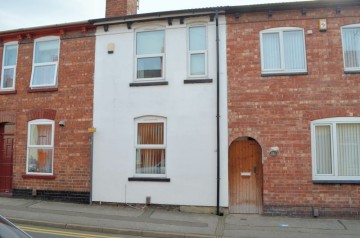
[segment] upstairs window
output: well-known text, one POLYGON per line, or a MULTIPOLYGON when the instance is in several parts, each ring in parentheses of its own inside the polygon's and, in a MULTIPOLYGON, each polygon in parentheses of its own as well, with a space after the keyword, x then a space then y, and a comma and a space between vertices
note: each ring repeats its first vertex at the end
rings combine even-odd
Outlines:
POLYGON ((206 27, 204 26, 196 26, 192 27, 189 27, 189 63, 189 76, 192 77, 202 77, 206 76, 207 68, 207 49, 206 38, 207 40, 206 33, 206 27))
POLYGON ((303 73, 307 73, 306 60, 305 41, 303 29, 299 28, 275 28, 271 29, 265 30, 260 33, 261 49, 261 65, 263 74, 280 74, 303 73))
POLYGON ((137 120, 136 123, 136 145, 135 143, 136 151, 136 175, 144 176, 165 176, 165 168, 166 136, 165 131, 166 127, 164 118, 154 117, 145 117, 137 120))
POLYGON ((54 121, 45 119, 40 119, 38 120, 30 121, 28 124, 28 133, 27 156, 27 174, 40 174, 49 175, 53 174, 53 163, 54 141, 54 121))
POLYGON ((16 43, 8 43, 4 45, 3 54, 3 60, 1 76, 1 82, 0 89, 3 90, 14 90, 15 88, 16 67, 17 61, 18 48, 18 44, 16 43))
POLYGON ((57 84, 57 76, 59 56, 59 51, 60 41, 58 37, 47 38, 39 39, 35 41, 34 51, 33 64, 31 83, 30 87, 55 87, 57 84))
POLYGON ((163 30, 155 30, 157 31, 152 31, 136 32, 136 74, 138 80, 155 80, 164 78, 164 44, 165 38, 163 30))
POLYGON ((360 182, 360 118, 332 118, 313 121, 311 126, 312 138, 312 148, 313 170, 313 180, 322 180, 327 181, 331 180, 342 181, 356 181, 360 182))
POLYGON ((353 24, 355 25, 351 25, 345 26, 341 28, 342 36, 343 54, 345 71, 356 71, 360 72, 360 24, 353 24))

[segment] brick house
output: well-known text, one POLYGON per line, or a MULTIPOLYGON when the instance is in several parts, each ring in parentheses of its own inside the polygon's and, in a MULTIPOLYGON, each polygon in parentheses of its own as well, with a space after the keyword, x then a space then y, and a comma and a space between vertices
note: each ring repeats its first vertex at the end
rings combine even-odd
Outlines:
POLYGON ((351 0, 302 2, 232 7, 227 10, 227 49, 229 152, 229 204, 230 212, 249 212, 269 214, 337 216, 342 215, 359 217, 360 213, 360 62, 360 2, 351 0))
POLYGON ((88 128, 92 126, 94 53, 95 39, 93 26, 87 22, 75 23, 0 32, 0 66, 1 74, 0 97, 0 194, 17 197, 30 197, 85 202, 89 201, 90 183, 90 146, 88 128))

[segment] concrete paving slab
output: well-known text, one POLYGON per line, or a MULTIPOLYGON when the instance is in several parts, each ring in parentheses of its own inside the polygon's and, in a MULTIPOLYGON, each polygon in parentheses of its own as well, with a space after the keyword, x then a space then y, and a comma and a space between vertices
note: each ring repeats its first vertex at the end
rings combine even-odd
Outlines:
POLYGON ((12 198, 0 197, 0 205, 7 206, 26 206, 28 204, 33 204, 37 202, 37 201, 26 199, 18 199, 12 198))
POLYGON ((54 211, 65 211, 81 213, 94 214, 112 215, 130 217, 136 217, 140 216, 143 212, 143 210, 139 210, 132 208, 112 206, 110 205, 95 205, 89 206, 91 205, 77 204, 67 203, 53 202, 43 201, 32 205, 28 207, 30 208, 37 209, 41 209, 45 210, 50 209, 54 211))
POLYGON ((343 225, 339 223, 336 219, 327 219, 305 218, 301 218, 279 217, 267 217, 259 215, 237 215, 231 214, 226 217, 225 223, 231 225, 243 226, 256 227, 277 227, 300 228, 313 229, 336 230, 344 230, 343 225))

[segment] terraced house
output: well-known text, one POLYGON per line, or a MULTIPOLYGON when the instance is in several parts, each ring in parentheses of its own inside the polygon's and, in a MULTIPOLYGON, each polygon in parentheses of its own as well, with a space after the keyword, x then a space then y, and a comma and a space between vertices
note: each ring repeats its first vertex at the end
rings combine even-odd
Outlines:
POLYGON ((75 23, 0 32, 0 62, 1 68, 0 99, 0 195, 19 197, 33 197, 59 200, 85 202, 89 200, 90 186, 90 146, 88 128, 92 126, 94 52, 95 41, 94 27, 87 22, 75 23))
POLYGON ((208 212, 253 213, 272 215, 331 216, 360 217, 360 2, 356 0, 330 0, 194 9, 137 14, 137 0, 106 0, 106 17, 85 22, 4 32, 0 32, 1 74, 0 101, 0 177, 0 191, 4 195, 41 197, 82 202, 138 203, 172 205, 185 209, 196 207, 208 212), (93 137, 87 131, 92 127, 93 137))

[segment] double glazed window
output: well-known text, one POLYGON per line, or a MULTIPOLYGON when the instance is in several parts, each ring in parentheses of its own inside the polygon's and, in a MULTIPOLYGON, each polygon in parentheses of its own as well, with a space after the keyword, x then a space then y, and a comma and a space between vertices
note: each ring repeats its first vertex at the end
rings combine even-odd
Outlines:
POLYGON ((342 181, 355 180, 360 181, 360 118, 331 118, 327 119, 317 120, 312 123, 312 147, 313 169, 313 179, 316 180, 344 180, 342 181))
POLYGON ((262 72, 264 74, 278 74, 299 73, 303 73, 307 71, 306 62, 305 42, 304 33, 303 29, 299 28, 275 28, 260 32, 261 44, 261 52, 262 62, 261 60, 262 72))
POLYGON ((52 174, 53 172, 54 133, 54 121, 50 120, 41 119, 28 122, 28 132, 27 155, 27 174, 52 174))
POLYGON ((141 80, 145 80, 149 79, 151 80, 164 78, 164 55, 165 35, 163 30, 159 30, 155 31, 136 32, 136 71, 137 79, 141 80))
POLYGON ((4 45, 2 72, 1 73, 1 82, 0 89, 3 90, 11 90, 15 89, 16 66, 17 60, 18 48, 18 44, 16 43, 10 43, 4 45))
POLYGON ((166 133, 165 134, 166 127, 164 118, 150 117, 144 117, 136 121, 136 141, 135 145, 136 149, 136 174, 143 176, 143 175, 154 176, 165 175, 166 133))
POLYGON ((50 38, 40 39, 35 41, 34 50, 33 65, 31 83, 30 87, 52 87, 56 86, 57 82, 57 76, 59 56, 59 47, 60 41, 58 37, 52 37, 50 38))
POLYGON ((207 68, 207 49, 206 38, 207 40, 206 33, 206 27, 204 26, 195 26, 193 27, 189 27, 189 73, 190 77, 193 77, 206 76, 207 68))
POLYGON ((345 26, 341 28, 342 36, 343 51, 344 63, 345 71, 360 71, 360 24, 355 24, 353 25, 345 26))

